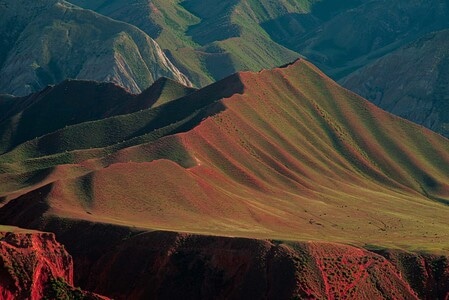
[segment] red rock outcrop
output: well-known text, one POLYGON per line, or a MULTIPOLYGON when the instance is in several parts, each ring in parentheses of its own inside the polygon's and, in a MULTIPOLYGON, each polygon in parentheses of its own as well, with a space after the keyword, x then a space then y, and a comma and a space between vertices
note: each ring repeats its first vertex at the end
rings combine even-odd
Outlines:
POLYGON ((73 263, 72 258, 67 252, 63 246, 57 242, 53 233, 48 233, 33 231, 24 231, 20 229, 7 227, 0 235, 0 298, 5 300, 12 299, 55 299, 61 297, 77 296, 77 299, 103 299, 91 293, 87 293, 72 287, 73 283, 73 263))
POLYGON ((79 269, 83 288, 118 299, 312 299, 445 299, 449 290, 447 286, 447 257, 437 257, 433 260, 426 256, 427 263, 435 265, 433 274, 422 273, 424 281, 417 283, 413 276, 422 276, 417 271, 420 267, 419 262, 405 263, 407 256, 422 257, 401 251, 380 254, 358 247, 332 243, 308 242, 285 242, 266 240, 204 236, 167 232, 145 232, 125 237, 121 242, 115 241, 112 247, 103 246, 102 252, 98 247, 101 242, 90 241, 98 253, 88 259, 88 252, 81 253, 74 242, 68 243, 69 249, 73 248, 77 253, 73 259, 91 267, 79 269))

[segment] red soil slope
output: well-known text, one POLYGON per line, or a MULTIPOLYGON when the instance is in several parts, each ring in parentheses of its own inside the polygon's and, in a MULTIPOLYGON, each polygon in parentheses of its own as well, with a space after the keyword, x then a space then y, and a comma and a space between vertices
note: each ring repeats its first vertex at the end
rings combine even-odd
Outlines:
POLYGON ((236 83, 240 92, 227 98, 209 102, 195 98, 202 90, 177 101, 182 104, 198 101, 206 102, 207 116, 192 129, 89 160, 82 159, 84 150, 73 151, 74 164, 48 170, 43 179, 30 182, 16 174, 21 181, 17 191, 12 184, 0 209, 0 222, 54 231, 75 257, 80 285, 117 298, 157 296, 168 298, 182 295, 188 298, 223 296, 227 298, 291 296, 338 299, 343 298, 377 299, 381 298, 406 299, 447 297, 447 257, 434 256, 449 253, 449 141, 433 132, 387 113, 337 85, 309 63, 301 60, 286 67, 258 73, 242 73, 208 88, 207 95, 234 88, 223 83, 236 83), (98 223, 139 229, 145 231, 157 230, 179 232, 183 234, 164 233, 149 241, 121 233, 120 238, 88 230, 83 240, 88 250, 82 250, 77 243, 85 225, 98 223), (391 262, 362 248, 390 248, 401 253, 398 257, 388 252, 391 262), (250 240, 204 237, 208 235, 249 238, 250 240), (289 241, 281 245, 265 239, 289 241), (418 255, 419 251, 434 254, 418 255))
POLYGON ((78 299, 107 299, 90 293, 86 293, 73 288, 73 265, 72 258, 66 251, 63 246, 56 241, 53 233, 48 233, 27 231, 16 228, 6 227, 2 227, 0 235, 0 295, 1 299, 40 299, 47 297, 69 295, 78 296, 78 299))
MULTIPOLYGON (((190 131, 164 137, 154 142, 127 148, 102 159, 81 162, 65 170, 68 179, 56 178, 46 182, 45 193, 37 191, 12 200, 0 210, 3 222, 27 227, 32 221, 11 213, 19 208, 20 215, 27 214, 27 205, 36 206, 36 200, 43 204, 45 215, 145 228, 218 235, 297 240, 321 240, 390 246, 412 249, 447 251, 449 247, 449 225, 447 220, 449 191, 449 141, 423 128, 389 114, 335 84, 310 64, 301 60, 282 69, 237 75, 244 87, 244 92, 219 101, 209 107, 211 115, 190 131), (74 176, 81 167, 94 170, 79 177, 74 176)), ((34 216, 34 224, 41 219, 34 216)), ((194 102, 195 93, 189 99, 194 102)))

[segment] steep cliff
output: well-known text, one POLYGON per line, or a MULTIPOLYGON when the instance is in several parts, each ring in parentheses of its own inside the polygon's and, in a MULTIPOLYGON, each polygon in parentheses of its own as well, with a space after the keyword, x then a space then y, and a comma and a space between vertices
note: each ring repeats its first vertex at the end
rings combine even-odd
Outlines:
POLYGON ((1 299, 89 299, 107 299, 102 297, 73 288, 73 263, 72 258, 67 252, 64 247, 56 241, 54 233, 46 233, 2 226, 0 229, 0 295, 1 299))
POLYGON ((294 242, 196 235, 163 231, 144 232, 111 226, 80 223, 63 228, 54 223, 48 227, 56 230, 74 256, 75 265, 78 270, 76 283, 87 289, 118 299, 328 299, 446 299, 449 295, 449 265, 447 256, 413 253, 400 250, 369 250, 359 247, 323 242, 294 242), (73 239, 74 231, 82 233, 83 244, 73 239))

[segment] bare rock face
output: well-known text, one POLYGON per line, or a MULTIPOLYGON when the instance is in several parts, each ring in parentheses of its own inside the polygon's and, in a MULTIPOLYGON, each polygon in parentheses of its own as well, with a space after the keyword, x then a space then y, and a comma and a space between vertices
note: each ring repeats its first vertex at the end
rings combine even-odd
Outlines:
POLYGON ((319 242, 284 242, 280 241, 204 236, 170 232, 126 232, 118 229, 115 234, 112 227, 93 226, 83 236, 84 244, 80 245, 70 238, 72 232, 74 228, 61 233, 61 237, 74 256, 78 280, 82 287, 118 299, 333 299, 444 299, 449 296, 448 276, 449 270, 447 257, 409 253, 401 250, 389 251, 374 251, 347 245, 319 242))
POLYGON ((177 69, 165 55, 157 43, 142 31, 130 25, 110 19, 90 11, 79 8, 64 1, 41 0, 37 1, 22 0, 18 1, 0 1, 0 13, 3 17, 0 21, 0 93, 7 93, 21 96, 37 91, 50 84, 58 83, 67 78, 114 82, 133 93, 138 93, 147 88, 160 77, 167 77, 186 85, 191 85, 190 81, 177 69))
POLYGON ((6 232, 0 233, 0 299, 59 299, 65 296, 70 296, 79 297, 79 299, 103 299, 102 297, 73 288, 73 263, 72 258, 67 252, 64 247, 56 241, 54 233, 48 233, 27 231, 25 232, 15 228, 11 232, 9 226, 6 232))

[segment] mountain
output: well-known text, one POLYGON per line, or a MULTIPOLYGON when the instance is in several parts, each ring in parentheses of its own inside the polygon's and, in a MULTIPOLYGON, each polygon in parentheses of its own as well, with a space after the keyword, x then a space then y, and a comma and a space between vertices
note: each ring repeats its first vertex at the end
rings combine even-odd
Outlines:
POLYGON ((449 27, 449 9, 447 1, 425 1, 349 0, 336 2, 329 0, 316 1, 308 0, 280 1, 209 1, 189 0, 185 1, 175 0, 166 1, 156 0, 150 2, 141 0, 114 1, 96 0, 98 1, 71 0, 72 3, 91 9, 115 19, 130 23, 143 30, 157 41, 172 60, 199 87, 241 70, 258 70, 284 64, 302 55, 318 66, 333 78, 337 80, 376 60, 380 57, 433 31, 449 27))
POLYGON ((189 1, 173 0, 166 1, 158 0, 148 2, 143 0, 111 1, 102 0, 98 1, 73 0, 69 2, 90 9, 115 19, 130 23, 140 28, 157 41, 170 59, 198 86, 204 86, 241 70, 258 70, 282 65, 298 58, 299 54, 273 41, 260 24, 261 23, 291 12, 307 12, 310 1, 299 0, 289 1, 243 1, 236 0, 223 2, 215 0, 206 2, 193 0, 189 1))
POLYGON ((429 34, 418 40, 382 57, 371 64, 343 79, 342 84, 346 87, 358 93, 382 108, 395 114, 427 127, 449 138, 449 117, 448 112, 449 104, 448 93, 449 73, 448 69, 449 63, 449 55, 447 51, 449 44, 449 29, 429 34))
POLYGON ((449 3, 445 1, 427 1, 423 0, 413 1, 400 0, 396 1, 379 0, 369 1, 365 0, 341 1, 337 4, 333 4, 333 0, 317 2, 312 8, 311 14, 320 20, 319 25, 296 36, 292 36, 285 40, 280 42, 289 48, 299 52, 319 67, 327 74, 337 80, 374 61, 384 55, 419 38, 428 33, 449 27, 449 3))
POLYGON ((239 298, 281 295, 287 297, 342 297, 363 298, 394 297, 414 299, 446 297, 449 270, 447 256, 449 227, 447 221, 449 190, 449 141, 427 129, 390 114, 336 84, 311 64, 302 59, 284 67, 256 73, 242 72, 180 98, 153 108, 71 125, 25 142, 0 156, 1 223, 53 232, 73 256, 77 272, 75 285, 116 299, 184 296, 190 298, 227 295, 239 298))
MULTIPOLYGON (((114 117, 72 125, 23 143, 0 157, 2 169, 35 173, 51 167, 45 178, 51 178, 53 172, 67 173, 71 179, 44 183, 45 193, 39 190, 22 195, 27 198, 40 194, 50 207, 49 216, 53 210, 68 217, 109 222, 115 219, 138 227, 178 231, 180 226, 187 232, 253 237, 258 236, 289 239, 309 239, 317 236, 334 241, 349 240, 360 243, 375 243, 386 239, 388 245, 394 245, 394 236, 400 231, 406 236, 400 243, 411 243, 408 247, 425 248, 439 244, 444 248, 443 232, 445 227, 438 215, 445 213, 447 201, 447 140, 423 128, 388 114, 335 84, 307 62, 300 60, 293 65, 260 73, 240 73, 182 98, 154 108, 114 117), (75 178, 79 171, 86 174, 75 178), (361 216, 357 220, 346 216, 361 216), (360 235, 360 229, 370 234, 360 235), (293 228, 303 228, 300 233, 293 228), (125 183, 127 190, 120 188, 125 183)), ((2 208, 21 201, 19 197, 2 208)))
POLYGON ((14 1, 2 0, 0 4, 0 13, 2 17, 0 21, 0 92, 22 96, 40 90, 48 84, 58 83, 68 78, 84 79, 113 82, 136 94, 145 89, 160 77, 166 76, 188 86, 191 82, 176 68, 164 54, 156 42, 140 30, 131 25, 116 21, 87 10, 82 9, 64 1, 48 0, 31 1, 27 0, 14 1))

